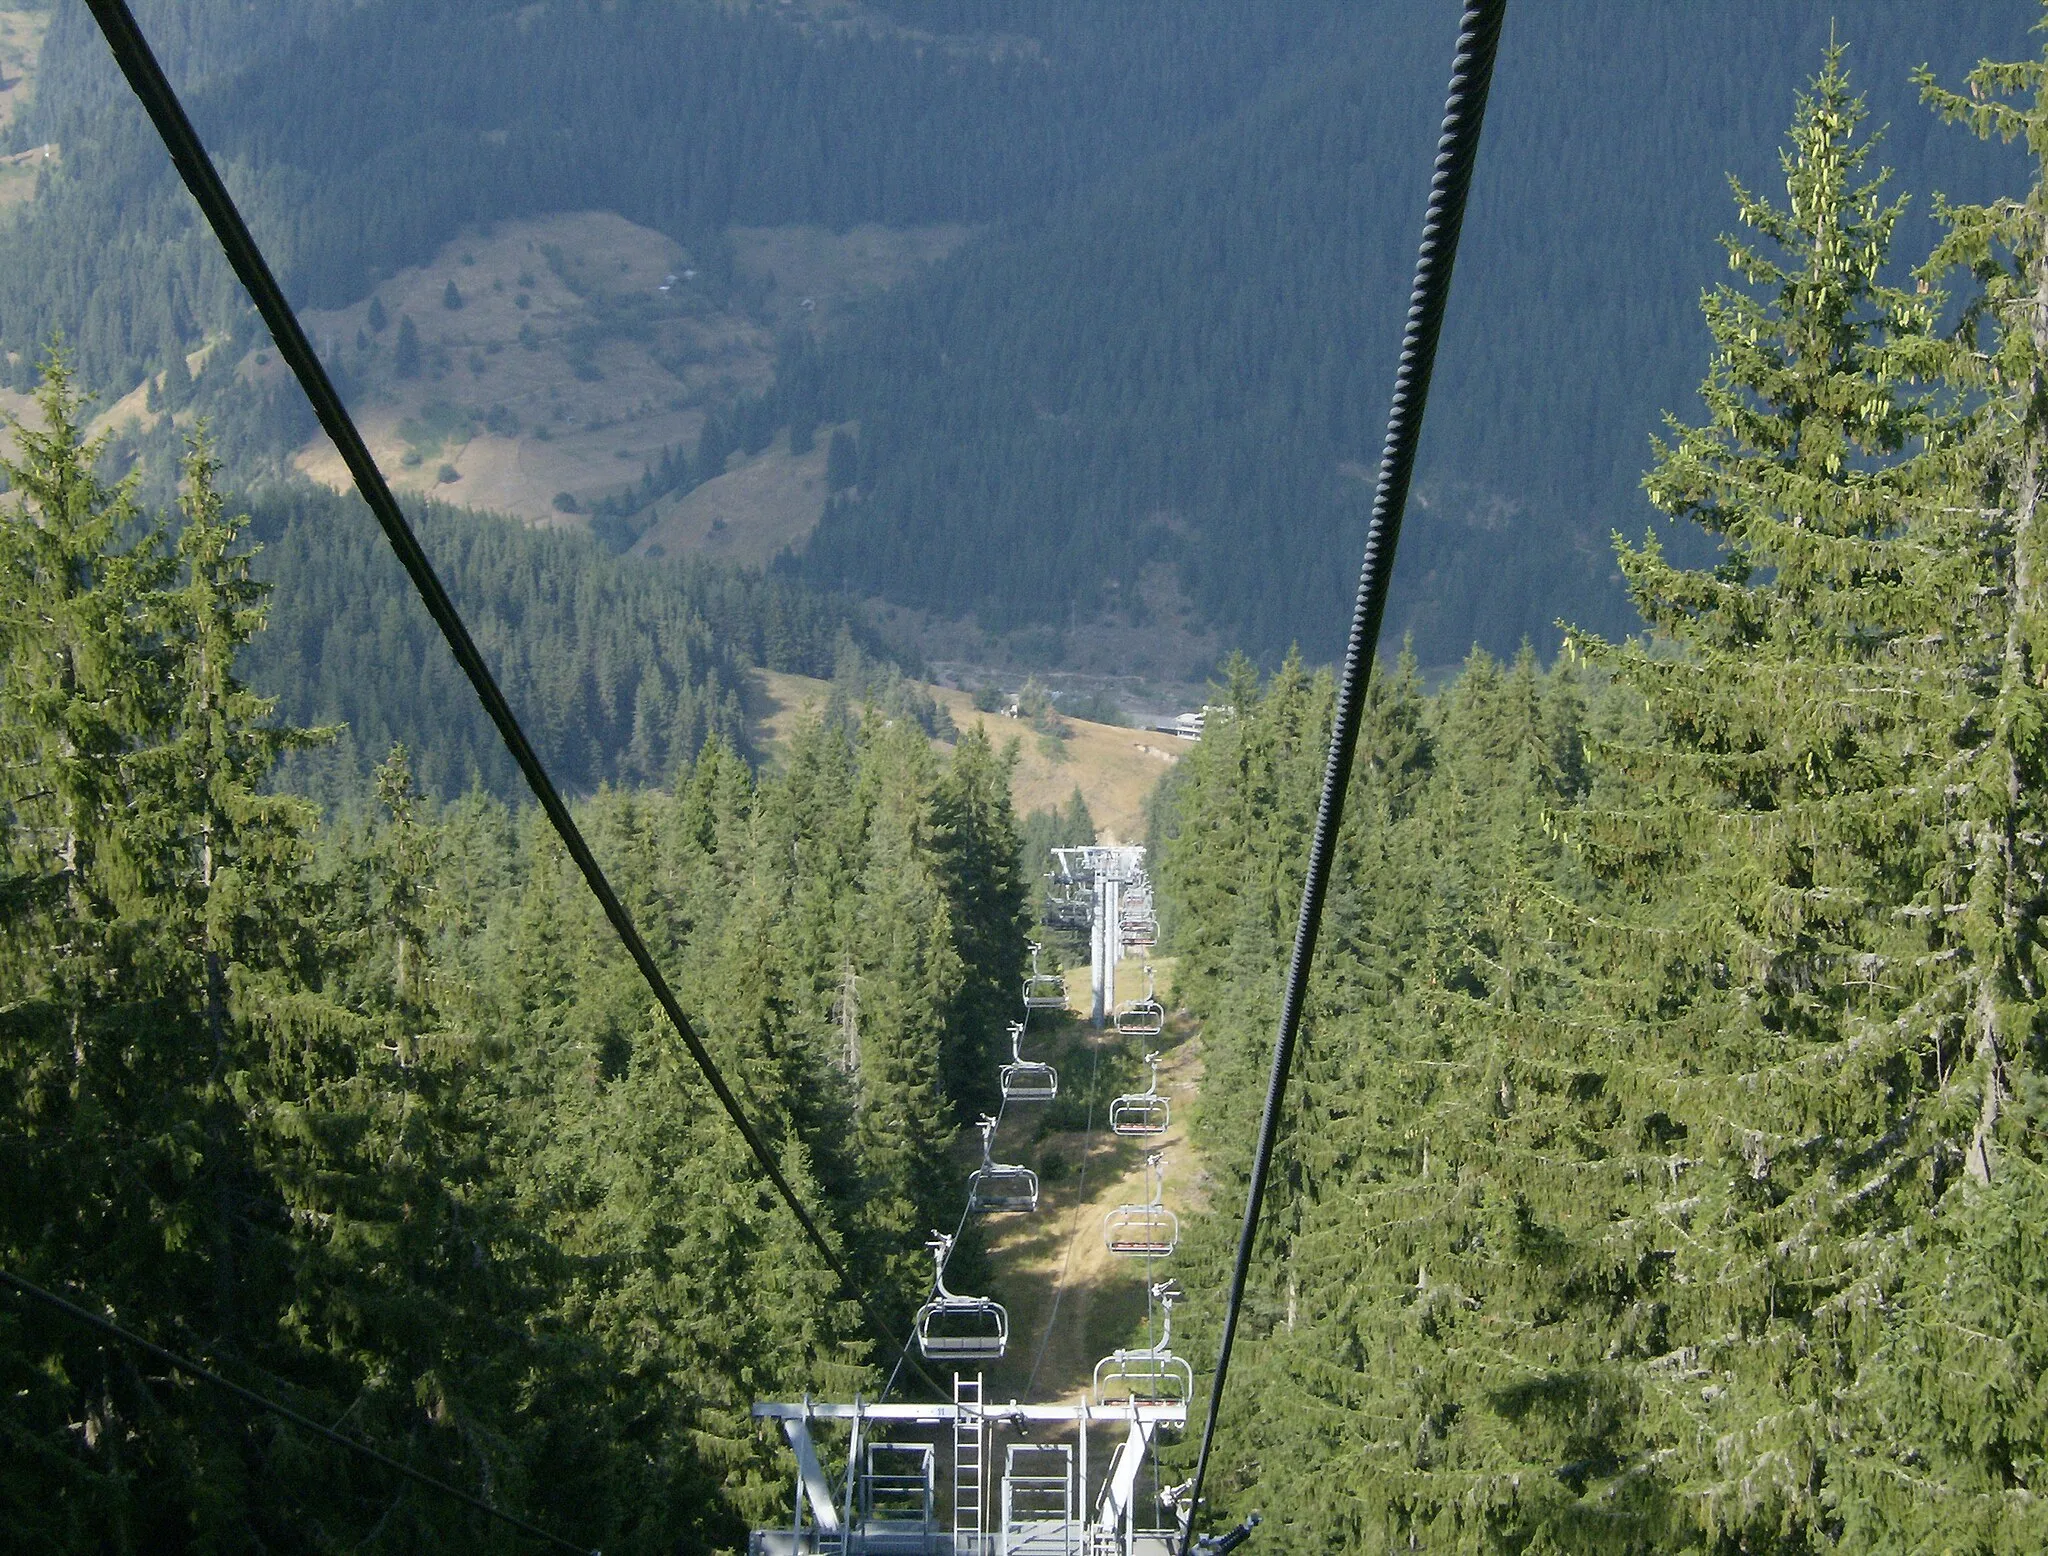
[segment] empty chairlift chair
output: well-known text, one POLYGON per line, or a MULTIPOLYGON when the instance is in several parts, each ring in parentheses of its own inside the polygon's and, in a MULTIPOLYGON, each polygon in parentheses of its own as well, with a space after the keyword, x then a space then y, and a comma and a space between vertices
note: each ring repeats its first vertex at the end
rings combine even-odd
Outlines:
POLYGON ((1093 1395, 1096 1405, 1127 1403, 1187 1403, 1192 1393, 1192 1364, 1170 1352, 1171 1308, 1180 1296, 1178 1290, 1171 1281, 1153 1285, 1150 1292, 1164 1312, 1158 1342, 1148 1347, 1120 1349, 1098 1363, 1094 1371, 1093 1395))
POLYGON ((1147 984, 1146 994, 1143 999, 1119 1005, 1114 1013, 1115 1028, 1120 1035, 1157 1036, 1163 1031, 1165 1013, 1163 1007, 1157 999, 1153 981, 1152 970, 1149 965, 1145 968, 1147 984))
POLYGON ((1013 1061, 1001 1067, 999 1078, 1002 1097, 1008 1102, 1048 1102, 1056 1099, 1058 1087, 1057 1075, 1053 1066, 1042 1062, 1027 1060, 1021 1055, 1021 1038, 1025 1029, 1023 1023, 1011 1023, 1009 1030, 1013 1043, 1013 1061))
POLYGON ((1067 1002, 1066 986, 1063 974, 1042 971, 1039 965, 1040 945, 1032 942, 1029 947, 1032 960, 1032 971, 1023 982, 1023 1003, 1027 1009, 1065 1009, 1067 1002))
POLYGON ((1131 1257, 1158 1258, 1172 1255, 1177 1244, 1179 1225, 1177 1215, 1162 1203, 1163 1179, 1162 1156, 1155 1152, 1147 1157, 1148 1175, 1153 1186, 1150 1202, 1120 1206, 1107 1213, 1104 1222, 1104 1242, 1109 1253, 1131 1257))
POLYGON ((1077 885, 1063 884, 1060 877, 1050 874, 1042 918, 1048 929, 1069 932, 1084 932, 1090 928, 1093 920, 1092 896, 1077 885))
POLYGON ((1116 1135, 1142 1137, 1162 1135, 1170 1125, 1170 1102, 1157 1088, 1157 1068, 1158 1052, 1146 1053, 1145 1061, 1151 1071, 1147 1091, 1118 1096, 1111 1103, 1109 1118, 1112 1130, 1116 1135))
POLYGON ((1039 1183, 1035 1172, 1023 1165, 998 1163, 991 1158, 991 1147, 998 1120, 985 1115, 977 1121, 983 1137, 983 1156, 981 1166, 969 1175, 970 1206, 977 1213, 1030 1212, 1038 1209, 1039 1183))
POLYGON ((952 1363, 1001 1360, 1007 1350, 1008 1318, 1006 1309, 991 1299, 959 1296, 949 1292, 944 1283, 945 1266, 955 1242, 952 1237, 936 1232, 928 1245, 935 1255, 934 1296, 919 1309, 914 1320, 915 1340, 924 1359, 952 1363))

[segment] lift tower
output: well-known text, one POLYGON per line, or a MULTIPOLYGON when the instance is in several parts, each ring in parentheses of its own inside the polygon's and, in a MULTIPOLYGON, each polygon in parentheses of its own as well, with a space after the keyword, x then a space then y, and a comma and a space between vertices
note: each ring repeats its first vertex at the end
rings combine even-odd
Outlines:
POLYGON ((1108 1023, 1115 1000, 1116 967, 1126 947, 1124 928, 1126 897, 1135 886, 1143 891, 1147 919, 1150 915, 1150 896, 1143 869, 1144 848, 1136 846, 1093 846, 1052 849, 1056 865, 1054 879, 1063 886, 1085 890, 1090 931, 1091 1021, 1099 1030, 1108 1023))

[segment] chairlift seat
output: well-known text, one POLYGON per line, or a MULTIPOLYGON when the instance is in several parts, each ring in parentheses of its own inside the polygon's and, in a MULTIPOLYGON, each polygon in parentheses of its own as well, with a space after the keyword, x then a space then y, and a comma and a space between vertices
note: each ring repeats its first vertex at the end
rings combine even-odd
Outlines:
POLYGON ((1174 1355, 1163 1347, 1119 1350, 1097 1363, 1093 1380, 1093 1398, 1098 1405, 1117 1403, 1188 1403, 1192 1394, 1192 1368, 1188 1360, 1174 1355))
POLYGON ((924 1359, 956 1362, 1001 1360, 1007 1352, 1008 1316, 1002 1305, 990 1299, 940 1295, 919 1309, 915 1321, 915 1338, 924 1359))
POLYGON ((984 1116, 980 1121, 983 1143, 982 1164, 968 1176, 970 1211, 981 1213, 1029 1212, 1037 1210, 1040 1182, 1034 1171, 1022 1165, 997 1162, 991 1157, 991 1147, 997 1124, 996 1118, 984 1116))
POLYGON ((1120 1136, 1141 1137, 1164 1134, 1170 1125, 1170 1103, 1166 1097, 1155 1092, 1121 1095, 1112 1101, 1109 1115, 1112 1132, 1120 1136))
POLYGON ((1171 1256, 1177 1245, 1179 1226, 1177 1215, 1163 1204, 1155 1202, 1150 1204, 1127 1204, 1110 1211, 1104 1220, 1104 1241, 1108 1252, 1121 1256, 1153 1258, 1171 1256))
POLYGON ((956 1295, 947 1290, 944 1281, 946 1263, 954 1246, 954 1238, 938 1233, 927 1246, 934 1252, 935 1272, 932 1297, 915 1313, 913 1335, 924 1359, 953 1362, 1001 1360, 1006 1353, 1009 1325, 1007 1309, 991 1299, 956 1295))
POLYGON ((1115 1028, 1120 1035, 1157 1036, 1163 1031, 1165 1012, 1157 1000, 1148 999, 1134 1002, 1118 1008, 1114 1016, 1115 1028))
POLYGON ((1064 1009, 1068 1003, 1065 978, 1058 974, 1032 974, 1025 979, 1023 987, 1023 1003, 1027 1009, 1064 1009))
POLYGON ((1092 921, 1092 913, 1087 904, 1063 903, 1053 903, 1046 908, 1043 914, 1043 921, 1047 928, 1059 931, 1078 932, 1088 930, 1092 921))
POLYGON ((1001 1068, 1000 1074, 1001 1094, 1006 1101, 1027 1102, 1049 1102, 1057 1097, 1058 1085, 1056 1071, 1051 1065, 1035 1061, 1018 1060, 1001 1068))
POLYGON ((1067 1001, 1066 983, 1063 974, 1044 972, 1039 965, 1041 946, 1034 942, 1028 946, 1031 958, 1031 971, 1024 979, 1022 988, 1023 1002, 1027 1009, 1065 1009, 1067 1001))
POLYGON ((983 1213, 1030 1212, 1038 1209, 1039 1185, 1035 1171, 1021 1165, 992 1163, 970 1174, 970 1196, 973 1210, 983 1213))
POLYGON ((1005 1101, 1028 1102, 1048 1102, 1057 1098, 1058 1084, 1056 1071, 1051 1064, 1023 1059, 1021 1052, 1022 1023, 1012 1023, 1009 1030, 1013 1043, 1013 1060, 999 1070, 1000 1091, 1005 1101))

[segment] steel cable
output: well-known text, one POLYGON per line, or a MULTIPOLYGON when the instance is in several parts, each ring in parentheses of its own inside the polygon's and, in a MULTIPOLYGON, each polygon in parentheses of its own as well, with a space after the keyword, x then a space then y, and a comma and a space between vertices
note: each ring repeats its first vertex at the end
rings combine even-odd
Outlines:
POLYGON ((1490 86, 1506 0, 1468 0, 1462 16, 1349 637, 1297 926, 1198 1458, 1182 1517, 1182 1551, 1189 1551, 1209 1464, 1297 1036, 1380 629, 1490 86))
MULTIPOLYGON (((751 1122, 684 1012, 640 933, 606 877, 468 631, 300 325, 232 198, 124 0, 86 0, 123 73, 155 125, 175 165, 351 475, 538 801, 644 980, 759 1165, 886 1352, 900 1344, 794 1191, 767 1140, 751 1122)), ((914 1360, 910 1369, 939 1400, 950 1397, 914 1360)))
POLYGON ((0 1270, 0 1282, 24 1297, 47 1306, 75 1322, 110 1336, 115 1340, 264 1411, 277 1416, 550 1545, 586 1556, 600 1556, 451 1484, 408 1465, 355 1438, 331 1428, 290 1407, 232 1381, 207 1366, 157 1344, 96 1313, 9 1271, 0 1270))

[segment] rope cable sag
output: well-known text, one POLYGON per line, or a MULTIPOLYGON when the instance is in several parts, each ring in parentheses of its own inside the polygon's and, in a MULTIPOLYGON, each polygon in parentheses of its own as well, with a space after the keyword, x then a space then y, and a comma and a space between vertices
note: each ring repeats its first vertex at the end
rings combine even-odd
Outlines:
MULTIPOLYGON (((155 125, 174 163, 327 433, 529 786, 655 999, 760 1167, 845 1292, 858 1306, 885 1354, 899 1342, 798 1196, 767 1139, 751 1121, 684 1011, 642 936, 607 878, 499 686, 302 328, 125 0, 86 0, 125 77, 155 125)), ((914 1359, 910 1369, 937 1399, 944 1391, 914 1359)))
POLYGON ((92 1328, 177 1370, 336 1444, 552 1546, 584 1556, 601 1556, 598 1552, 574 1544, 445 1481, 413 1467, 274 1399, 234 1382, 201 1363, 159 1345, 105 1317, 4 1269, 0 1269, 0 1283, 85 1327, 92 1328))

